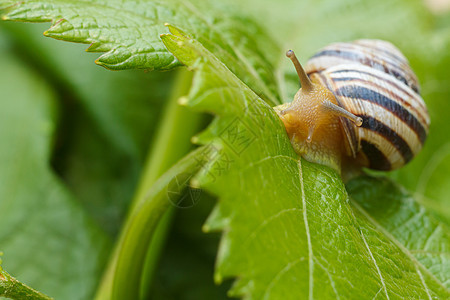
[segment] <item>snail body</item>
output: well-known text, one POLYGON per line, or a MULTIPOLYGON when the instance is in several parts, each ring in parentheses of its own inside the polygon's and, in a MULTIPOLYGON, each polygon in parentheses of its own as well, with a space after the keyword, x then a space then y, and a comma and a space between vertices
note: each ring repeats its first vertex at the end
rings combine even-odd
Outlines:
POLYGON ((417 78, 402 53, 390 43, 378 40, 360 40, 349 43, 334 43, 320 50, 306 63, 304 70, 291 50, 286 55, 293 61, 300 79, 302 87, 295 96, 293 101, 274 108, 282 120, 295 151, 309 161, 327 165, 339 171, 343 169, 355 169, 363 167, 379 170, 394 170, 408 163, 421 149, 426 138, 430 122, 426 106, 419 93, 420 89, 417 78))

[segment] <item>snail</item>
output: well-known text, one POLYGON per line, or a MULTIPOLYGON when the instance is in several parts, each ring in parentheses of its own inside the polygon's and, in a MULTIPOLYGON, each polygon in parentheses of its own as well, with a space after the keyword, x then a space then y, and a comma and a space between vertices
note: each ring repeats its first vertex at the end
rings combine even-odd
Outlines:
POLYGON ((399 50, 389 42, 378 40, 359 40, 352 42, 330 44, 313 55, 303 68, 292 50, 287 51, 286 56, 292 60, 301 83, 301 89, 295 94, 294 101, 273 107, 284 124, 294 150, 307 160, 328 166, 342 173, 346 170, 359 170, 363 167, 378 170, 393 170, 401 167, 407 163, 421 150, 428 133, 430 120, 426 106, 420 95, 419 83, 407 60, 399 50))

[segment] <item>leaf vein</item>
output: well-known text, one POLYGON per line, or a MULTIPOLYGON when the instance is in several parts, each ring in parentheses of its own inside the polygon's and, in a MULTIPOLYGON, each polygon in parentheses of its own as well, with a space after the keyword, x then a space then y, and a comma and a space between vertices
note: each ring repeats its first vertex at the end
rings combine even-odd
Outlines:
POLYGON ((270 299, 269 296, 270 295, 269 292, 277 281, 279 280, 281 276, 291 269, 293 267, 300 262, 305 260, 305 257, 301 257, 297 259, 291 262, 290 262, 276 274, 267 286, 264 293, 263 299, 270 299))
MULTIPOLYGON (((296 207, 291 208, 285 209, 284 209, 273 215, 268 218, 264 219, 264 221, 260 223, 256 229, 250 234, 245 243, 247 245, 251 242, 262 229, 271 222, 276 219, 282 215, 286 213, 298 211, 299 212, 303 211, 302 210, 296 207)), ((243 247, 246 248, 248 247, 243 247)))
POLYGON ((375 227, 377 229, 382 233, 398 247, 402 250, 403 254, 404 252, 412 262, 418 266, 420 266, 436 283, 436 284, 440 285, 443 289, 448 290, 447 287, 430 272, 413 256, 409 250, 396 239, 383 227, 368 214, 356 201, 352 200, 352 202, 353 206, 359 210, 375 227))
POLYGON ((418 267, 419 266, 415 265, 416 272, 417 272, 423 285, 425 288, 425 290, 430 300, 432 299, 431 294, 430 296, 429 290, 426 284, 422 274, 418 268, 418 267))
POLYGON ((332 288, 335 293, 336 297, 336 299, 340 299, 340 297, 337 290, 336 289, 335 283, 333 279, 332 278, 331 274, 328 269, 323 266, 316 258, 315 261, 323 270, 324 270, 328 277, 330 281, 330 284, 332 288))
POLYGON ((375 266, 379 275, 383 289, 384 289, 387 299, 390 299, 388 294, 387 289, 385 284, 384 279, 379 268, 377 263, 368 244, 362 231, 360 229, 360 233, 363 241, 368 251, 375 266))
POLYGON ((305 195, 305 191, 303 183, 303 176, 301 163, 301 159, 299 159, 298 162, 299 177, 301 189, 302 197, 303 216, 305 228, 307 239, 308 244, 309 264, 309 299, 312 300, 313 298, 313 287, 314 283, 313 276, 314 266, 313 253, 310 233, 308 221, 307 216, 306 199, 305 195))

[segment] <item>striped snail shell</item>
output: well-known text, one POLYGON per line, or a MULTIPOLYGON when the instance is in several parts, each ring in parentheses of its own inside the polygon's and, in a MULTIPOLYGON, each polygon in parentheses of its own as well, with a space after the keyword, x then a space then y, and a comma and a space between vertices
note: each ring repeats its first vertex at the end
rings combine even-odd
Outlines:
POLYGON ((419 93, 420 89, 418 81, 407 60, 397 48, 386 41, 374 40, 359 40, 349 43, 335 43, 325 47, 312 56, 303 69, 292 51, 288 51, 287 55, 293 62, 297 70, 302 86, 292 102, 275 107, 286 128, 292 144, 297 153, 311 161, 327 165, 336 169, 366 167, 378 170, 393 170, 405 165, 420 151, 427 136, 430 121, 426 106, 419 93))

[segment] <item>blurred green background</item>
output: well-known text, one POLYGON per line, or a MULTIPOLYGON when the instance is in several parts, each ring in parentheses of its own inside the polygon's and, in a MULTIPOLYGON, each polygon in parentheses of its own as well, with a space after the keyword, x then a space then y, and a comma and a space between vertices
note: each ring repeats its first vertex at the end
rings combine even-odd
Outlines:
MULTIPOLYGON (((50 25, 0 22, 0 250, 5 253, 3 267, 21 280, 42 291, 63 299, 68 295, 76 295, 73 299, 86 299, 92 296, 136 188, 146 158, 163 115, 165 104, 173 89, 176 72, 109 71, 93 64, 98 55, 84 52, 86 46, 56 41, 41 35, 50 25)), ((413 193, 418 200, 433 210, 450 225, 450 67, 450 18, 447 7, 430 10, 429 3, 406 0, 384 1, 234 1, 216 3, 217 9, 237 11, 259 21, 280 45, 280 49, 295 49, 302 61, 328 43, 363 38, 377 38, 389 40, 399 47, 409 60, 422 85, 422 94, 429 108, 431 119, 430 133, 424 149, 408 166, 389 175, 413 193)), ((193 208, 177 210, 153 281, 152 294, 154 299, 225 299, 230 281, 217 287, 213 283, 214 262, 220 234, 202 234, 201 227, 214 204, 214 199, 202 193, 200 201, 193 208)), ((289 102, 298 88, 295 73, 280 51, 280 58, 283 98, 289 102)))

